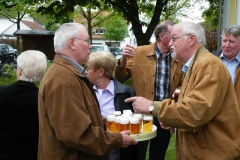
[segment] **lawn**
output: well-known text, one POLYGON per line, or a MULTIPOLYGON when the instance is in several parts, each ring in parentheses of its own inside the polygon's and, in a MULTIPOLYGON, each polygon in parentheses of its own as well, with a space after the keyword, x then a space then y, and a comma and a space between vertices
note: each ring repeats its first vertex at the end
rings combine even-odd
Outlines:
MULTIPOLYGON (((168 147, 165 158, 165 160, 175 160, 176 159, 175 156, 176 155, 175 152, 175 142, 176 138, 174 133, 171 137, 169 146, 168 147)), ((149 160, 148 156, 149 156, 147 151, 146 160, 149 160)))

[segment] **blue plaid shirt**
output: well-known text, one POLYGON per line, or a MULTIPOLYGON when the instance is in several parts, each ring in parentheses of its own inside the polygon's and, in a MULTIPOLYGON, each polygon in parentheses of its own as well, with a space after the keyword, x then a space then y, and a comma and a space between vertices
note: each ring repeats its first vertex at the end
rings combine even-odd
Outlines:
POLYGON ((154 100, 157 101, 161 101, 167 98, 170 98, 170 79, 171 61, 171 57, 170 53, 167 53, 166 57, 163 57, 163 55, 159 49, 158 48, 156 43, 155 47, 156 63, 156 72, 154 88, 155 88, 154 100))

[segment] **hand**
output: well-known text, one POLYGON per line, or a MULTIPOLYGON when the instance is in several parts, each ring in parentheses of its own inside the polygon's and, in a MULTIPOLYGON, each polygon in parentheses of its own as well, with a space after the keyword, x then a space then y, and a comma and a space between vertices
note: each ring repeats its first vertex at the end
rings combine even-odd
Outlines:
POLYGON ((129 102, 133 102, 132 104, 133 108, 135 111, 135 113, 148 114, 149 114, 149 110, 148 109, 152 102, 152 101, 149 100, 142 97, 138 97, 137 96, 133 97, 125 99, 126 104, 127 103, 129 102))
POLYGON ((124 148, 128 147, 130 145, 137 145, 135 144, 139 143, 130 136, 128 135, 130 135, 130 131, 129 130, 120 132, 122 135, 123 139, 122 146, 120 147, 124 148))
POLYGON ((167 129, 170 129, 170 127, 168 127, 164 126, 161 122, 159 122, 161 127, 161 128, 169 130, 167 129))
POLYGON ((133 57, 133 51, 134 53, 136 49, 132 46, 128 44, 123 48, 122 55, 122 56, 120 60, 120 64, 121 66, 125 64, 127 60, 128 57, 133 57))

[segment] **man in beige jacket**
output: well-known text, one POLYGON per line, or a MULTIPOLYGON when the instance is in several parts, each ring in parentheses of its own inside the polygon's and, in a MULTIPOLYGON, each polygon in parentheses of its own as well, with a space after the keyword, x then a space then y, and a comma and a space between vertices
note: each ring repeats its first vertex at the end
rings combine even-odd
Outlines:
MULTIPOLYGON (((165 126, 177 128, 176 137, 176 160, 197 160, 201 159, 206 160, 236 160, 240 159, 240 112, 230 74, 225 66, 220 59, 211 54, 205 47, 206 42, 204 29, 200 25, 190 22, 184 22, 176 25, 173 28, 169 45, 173 47, 173 52, 176 53, 178 59, 182 60, 185 64, 182 70, 186 73, 182 85, 180 94, 177 102, 171 99, 166 99, 162 101, 155 101, 154 104, 153 116, 158 117, 159 121, 165 126)), ((134 97, 124 100, 127 102, 133 101, 133 107, 137 113, 142 113, 149 114, 149 105, 153 102, 142 97, 134 97)))

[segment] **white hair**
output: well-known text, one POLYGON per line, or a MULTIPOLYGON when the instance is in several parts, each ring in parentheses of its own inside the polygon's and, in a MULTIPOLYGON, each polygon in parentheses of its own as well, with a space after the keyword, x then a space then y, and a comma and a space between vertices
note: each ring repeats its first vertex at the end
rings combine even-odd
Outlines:
POLYGON ((40 82, 44 75, 46 71, 47 67, 47 59, 45 54, 39 51, 35 50, 28 50, 24 52, 23 52, 18 56, 17 61, 17 69, 22 69, 21 76, 20 74, 19 80, 31 82, 40 82))
POLYGON ((60 51, 64 48, 67 43, 68 39, 72 37, 80 37, 80 33, 79 30, 80 28, 84 28, 86 30, 85 26, 79 23, 66 23, 59 27, 59 29, 55 32, 54 41, 54 48, 56 53, 60 51))
POLYGON ((197 42, 203 45, 204 46, 206 46, 206 41, 205 32, 204 28, 200 25, 192 22, 181 22, 183 23, 179 23, 175 25, 174 24, 174 28, 178 26, 182 26, 183 30, 183 34, 187 35, 191 35, 192 34, 196 36, 197 40, 197 42))

